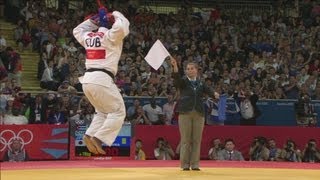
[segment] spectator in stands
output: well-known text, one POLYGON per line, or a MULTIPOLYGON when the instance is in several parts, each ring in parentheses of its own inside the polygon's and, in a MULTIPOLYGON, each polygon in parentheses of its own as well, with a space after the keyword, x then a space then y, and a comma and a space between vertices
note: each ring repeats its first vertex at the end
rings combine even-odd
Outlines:
POLYGON ((216 160, 229 161, 244 161, 244 159, 241 152, 235 150, 235 144, 233 140, 234 139, 229 139, 225 140, 225 148, 218 152, 218 159, 216 160))
POLYGON ((20 10, 20 14, 24 17, 24 19, 26 22, 33 18, 33 13, 32 15, 33 11, 32 6, 30 3, 26 3, 26 5, 20 10))
POLYGON ((134 99, 133 104, 132 106, 128 107, 126 115, 127 115, 127 119, 128 117, 129 119, 133 117, 132 116, 136 113, 136 109, 140 106, 140 100, 138 99, 134 99))
POLYGON ((298 99, 299 95, 299 89, 297 85, 297 81, 295 77, 294 76, 290 76, 289 80, 289 84, 288 84, 284 86, 284 90, 285 94, 288 99, 298 99))
POLYGON ((85 118, 86 119, 91 122, 93 119, 94 113, 95 115, 95 110, 93 106, 92 106, 90 103, 86 109, 84 109, 84 114, 83 114, 85 118))
POLYGON ((73 76, 71 76, 69 80, 70 86, 74 87, 76 91, 74 92, 83 92, 82 85, 79 80, 78 76, 82 76, 83 75, 79 73, 77 74, 73 74, 73 76))
POLYGON ((8 47, 6 57, 4 57, 4 59, 2 59, 4 64, 7 65, 8 75, 8 80, 10 80, 15 79, 20 87, 21 85, 21 63, 20 54, 19 54, 14 50, 10 47, 8 47), (6 62, 4 62, 4 60, 5 58, 6 62))
POLYGON ((163 105, 163 112, 165 119, 165 124, 168 125, 172 125, 172 120, 174 113, 174 108, 176 104, 176 103, 174 99, 173 95, 169 94, 168 96, 167 94, 167 103, 163 105))
POLYGON ((9 96, 2 93, 2 91, 0 91, 0 112, 4 113, 7 105, 7 100, 9 96))
POLYGON ((289 139, 284 146, 284 150, 283 148, 280 155, 280 161, 295 162, 301 162, 301 152, 298 148, 297 150, 296 144, 295 142, 289 139))
POLYGON ((143 145, 142 147, 142 140, 138 139, 135 141, 135 160, 146 160, 146 156, 143 150, 142 149, 143 145))
POLYGON ((31 35, 28 29, 25 29, 23 32, 22 37, 21 35, 21 39, 18 43, 20 53, 21 52, 22 52, 26 49, 30 51, 32 50, 32 42, 31 35))
POLYGON ((0 110, 0 125, 3 125, 4 123, 4 115, 5 115, 3 110, 0 110))
POLYGON ((80 100, 78 105, 78 109, 86 109, 90 104, 86 96, 82 96, 80 100))
POLYGON ((227 93, 226 95, 223 91, 221 95, 219 93, 215 92, 213 97, 208 99, 206 103, 207 108, 208 106, 208 111, 209 117, 207 120, 207 124, 210 125, 224 125, 224 121, 226 120, 226 114, 227 104, 226 106, 227 98, 227 93))
POLYGON ((148 64, 145 68, 145 70, 141 75, 141 79, 145 81, 146 82, 147 82, 151 75, 151 68, 148 64))
POLYGON ((54 72, 58 72, 54 74, 57 78, 57 81, 62 82, 65 80, 67 80, 66 78, 70 76, 72 71, 71 68, 74 68, 75 71, 75 66, 73 62, 73 58, 71 57, 70 52, 66 51, 65 53, 65 57, 60 60, 59 63, 54 72))
POLYGON ((14 30, 14 40, 17 42, 15 43, 19 45, 20 42, 21 44, 23 32, 24 31, 23 22, 24 21, 20 20, 19 21, 16 28, 14 30))
POLYGON ((43 99, 43 106, 46 116, 45 118, 47 119, 48 117, 48 113, 49 115, 50 110, 54 108, 54 106, 57 106, 58 104, 58 98, 56 96, 55 92, 51 91, 49 91, 43 99))
POLYGON ((155 87, 157 87, 159 85, 160 79, 158 76, 159 75, 155 72, 151 72, 151 74, 148 80, 147 79, 147 83, 153 85, 155 87))
POLYGON ((7 114, 11 115, 12 113, 12 111, 14 103, 15 98, 11 95, 9 95, 5 98, 8 98, 6 99, 5 114, 7 114))
POLYGON ((141 106, 138 106, 136 109, 136 110, 135 114, 131 117, 131 124, 136 125, 151 125, 152 123, 147 116, 145 112, 141 106))
MULTIPOLYGON (((8 81, 8 73, 5 67, 2 62, 1 56, 0 54, 0 88, 2 91, 2 87, 3 88, 6 81, 8 81)), ((0 53, 1 54, 1 51, 0 53)))
POLYGON ((43 100, 42 95, 36 95, 36 96, 32 102, 30 106, 30 110, 29 121, 30 124, 41 124, 46 123, 46 112, 43 104, 43 100))
POLYGON ((75 46, 74 42, 71 41, 69 44, 69 46, 67 50, 69 51, 71 56, 76 56, 76 54, 78 50, 75 46))
POLYGON ((19 93, 17 92, 21 91, 21 87, 16 79, 12 79, 11 82, 11 87, 14 93, 19 93))
POLYGON ((1 55, 1 59, 4 66, 7 71, 9 70, 10 56, 13 51, 12 47, 6 47, 4 51, 2 51, 0 55, 1 55))
POLYGON ((259 98, 256 94, 247 89, 244 93, 242 90, 240 93, 235 93, 234 99, 236 101, 241 113, 240 125, 256 125, 256 119, 261 115, 261 111, 258 108, 256 104, 259 98))
POLYGON ((24 148, 20 139, 13 139, 11 146, 11 148, 7 150, 4 154, 3 161, 16 162, 28 161, 29 159, 29 158, 28 154, 24 148))
POLYGON ((44 89, 55 91, 57 90, 58 86, 58 84, 54 77, 54 66, 53 61, 49 61, 48 64, 43 73, 42 76, 40 83, 40 87, 44 89))
POLYGON ((32 94, 28 93, 19 92, 16 96, 16 98, 14 99, 16 99, 18 103, 15 103, 19 105, 20 109, 20 114, 23 115, 29 120, 30 114, 30 107, 32 100, 31 95, 32 94))
POLYGON ((117 74, 116 81, 115 82, 117 86, 121 89, 122 89, 125 83, 125 72, 126 71, 123 70, 119 71, 118 76, 117 74))
POLYGON ((154 150, 154 155, 157 160, 172 160, 174 158, 175 154, 169 143, 167 141, 166 142, 164 138, 160 137, 159 137, 156 142, 157 142, 157 146, 154 150))
POLYGON ((298 126, 316 126, 317 122, 317 114, 315 111, 314 105, 312 104, 311 103, 311 99, 308 94, 302 94, 300 99, 299 99, 297 103, 295 103, 296 121, 298 126))
POLYGON ((95 111, 92 105, 90 105, 85 109, 77 109, 77 107, 76 106, 72 108, 70 108, 69 117, 70 117, 69 120, 71 121, 82 120, 88 125, 92 122, 93 116, 95 112, 95 111))
POLYGON ((67 117, 69 117, 71 108, 75 106, 75 104, 72 104, 71 99, 70 101, 70 97, 73 95, 70 93, 63 93, 61 94, 62 93, 58 94, 59 98, 58 97, 59 108, 60 106, 60 111, 67 117))
POLYGON ((6 51, 5 50, 7 46, 6 40, 4 36, 3 37, 2 32, 0 29, 0 52, 6 51))
POLYGON ((56 105, 51 109, 49 111, 47 120, 49 124, 53 124, 58 125, 63 124, 67 122, 67 118, 63 112, 62 112, 60 107, 56 105))
POLYGON ((28 119, 24 116, 20 114, 20 108, 22 107, 15 105, 13 105, 12 108, 11 113, 13 114, 6 114, 4 117, 4 124, 7 125, 23 125, 28 124, 28 119))
POLYGON ((302 161, 305 162, 312 162, 310 163, 320 162, 320 151, 317 147, 317 144, 315 139, 310 139, 306 145, 306 146, 302 153, 302 161))
POLYGON ((224 149, 224 145, 222 144, 220 139, 218 138, 216 138, 212 140, 211 145, 212 146, 209 150, 208 154, 208 158, 211 160, 218 160, 218 155, 219 151, 223 150, 224 149))
POLYGON ((161 121, 161 116, 163 112, 162 113, 162 108, 156 104, 156 100, 155 97, 151 97, 153 98, 150 98, 150 103, 143 106, 143 109, 152 125, 163 125, 164 123, 165 122, 161 121))
POLYGON ((249 151, 250 161, 267 161, 269 160, 269 156, 270 152, 267 148, 267 141, 265 137, 256 137, 252 143, 252 144, 249 151))
POLYGON ((63 94, 61 93, 69 94, 73 93, 77 91, 73 86, 71 86, 68 80, 64 80, 60 86, 59 85, 57 92, 63 94))
POLYGON ((46 45, 45 42, 46 44, 49 40, 50 33, 48 27, 49 26, 45 26, 41 28, 39 32, 35 34, 35 35, 39 41, 40 53, 43 53, 41 52, 46 51, 46 49, 44 45, 46 45))
POLYGON ((269 157, 269 161, 278 161, 280 156, 281 150, 282 149, 277 148, 276 143, 277 142, 273 139, 269 139, 268 141, 269 157))

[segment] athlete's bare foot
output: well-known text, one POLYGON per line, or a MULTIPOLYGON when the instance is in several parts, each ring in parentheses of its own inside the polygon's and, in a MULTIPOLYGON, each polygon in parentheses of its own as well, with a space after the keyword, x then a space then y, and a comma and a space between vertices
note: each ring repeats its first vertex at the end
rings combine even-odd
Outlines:
POLYGON ((84 135, 83 138, 83 140, 86 145, 86 146, 90 152, 95 154, 99 154, 99 153, 96 148, 93 144, 90 139, 91 139, 91 137, 87 135, 84 135))
POLYGON ((98 152, 99 153, 105 155, 106 153, 102 148, 102 141, 95 137, 91 137, 91 139, 90 139, 92 143, 95 147, 95 148, 98 152))

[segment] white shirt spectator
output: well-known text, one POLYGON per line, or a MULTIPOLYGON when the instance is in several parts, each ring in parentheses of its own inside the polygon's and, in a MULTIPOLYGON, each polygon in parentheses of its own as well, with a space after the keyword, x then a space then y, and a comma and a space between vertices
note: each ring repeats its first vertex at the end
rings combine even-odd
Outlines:
POLYGON ((0 35, 0 50, 5 49, 7 45, 6 43, 6 39, 0 35))
POLYGON ((20 27, 15 28, 14 32, 14 36, 15 40, 20 40, 22 38, 23 32, 23 28, 19 26, 20 27))
POLYGON ((149 72, 144 72, 141 74, 141 78, 144 79, 149 79, 151 75, 151 72, 147 73, 149 72))
POLYGON ((256 22, 261 22, 262 19, 261 16, 257 15, 252 15, 251 17, 251 21, 256 22))
POLYGON ((8 125, 23 125, 28 124, 28 120, 25 116, 21 115, 16 116, 7 114, 7 115, 4 116, 3 124, 8 125))
POLYGON ((77 52, 77 48, 75 47, 69 47, 68 50, 71 54, 73 54, 77 52))
POLYGON ((253 106, 252 105, 250 101, 251 100, 246 99, 240 103, 240 109, 241 115, 244 119, 248 119, 253 118, 254 114, 253 106))
POLYGON ((163 105, 163 114, 164 114, 166 119, 166 123, 167 125, 171 125, 172 124, 171 120, 172 122, 172 118, 174 113, 174 109, 176 102, 172 102, 174 103, 167 103, 163 105))
POLYGON ((276 81, 280 76, 276 74, 272 76, 271 75, 271 79, 276 81))
POLYGON ((46 50, 49 58, 50 58, 52 54, 53 46, 51 43, 48 43, 46 47, 46 50))
POLYGON ((41 81, 43 82, 54 81, 53 76, 53 68, 51 67, 47 67, 44 71, 42 75, 41 81))
POLYGON ((259 68, 263 69, 264 71, 265 67, 264 61, 259 61, 258 63, 254 62, 254 66, 253 69, 256 70, 259 68))
POLYGON ((143 106, 143 110, 145 111, 147 116, 152 123, 155 123, 159 121, 159 114, 162 114, 162 108, 157 105, 156 104, 156 108, 155 109, 151 107, 151 104, 147 104, 143 106))
POLYGON ((32 12, 30 11, 28 6, 24 7, 20 12, 20 14, 24 16, 26 21, 26 22, 33 18, 32 12))

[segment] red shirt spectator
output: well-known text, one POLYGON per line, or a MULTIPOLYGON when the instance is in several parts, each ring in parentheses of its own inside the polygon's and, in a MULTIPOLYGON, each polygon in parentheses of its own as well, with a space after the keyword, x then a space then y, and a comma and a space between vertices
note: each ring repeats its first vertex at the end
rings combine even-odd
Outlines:
POLYGON ((320 72, 319 61, 318 59, 316 60, 311 64, 310 63, 309 70, 310 75, 311 74, 315 71, 320 72))

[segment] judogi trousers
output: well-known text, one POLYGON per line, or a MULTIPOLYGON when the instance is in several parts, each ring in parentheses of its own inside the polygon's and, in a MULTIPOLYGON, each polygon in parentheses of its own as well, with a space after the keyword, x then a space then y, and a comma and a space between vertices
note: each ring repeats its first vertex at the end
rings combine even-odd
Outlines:
POLYGON ((96 113, 90 125, 85 134, 93 137, 93 136, 99 139, 108 146, 112 145, 120 130, 125 119, 126 113, 124 102, 122 97, 117 86, 113 83, 108 87, 96 84, 84 83, 83 88, 84 93, 90 102, 94 106, 96 113))

